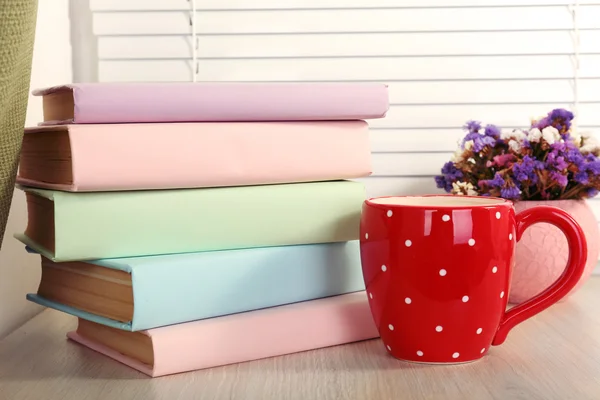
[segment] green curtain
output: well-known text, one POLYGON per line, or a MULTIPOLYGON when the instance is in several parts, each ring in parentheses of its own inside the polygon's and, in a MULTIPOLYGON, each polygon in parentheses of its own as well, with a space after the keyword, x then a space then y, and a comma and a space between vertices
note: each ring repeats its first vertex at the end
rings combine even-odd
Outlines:
POLYGON ((0 0, 0 247, 5 232, 8 215, 12 199, 25 121, 29 90, 33 48, 37 14, 37 0, 0 0))

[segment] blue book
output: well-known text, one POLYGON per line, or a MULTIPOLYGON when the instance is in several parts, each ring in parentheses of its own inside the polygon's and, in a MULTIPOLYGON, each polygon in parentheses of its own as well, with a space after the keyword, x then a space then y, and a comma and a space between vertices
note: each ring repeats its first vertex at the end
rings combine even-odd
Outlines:
POLYGON ((243 249, 166 255, 67 262, 54 262, 42 256, 42 277, 37 293, 27 295, 28 300, 94 322, 128 331, 137 331, 316 299, 365 290, 361 267, 359 241, 243 249))

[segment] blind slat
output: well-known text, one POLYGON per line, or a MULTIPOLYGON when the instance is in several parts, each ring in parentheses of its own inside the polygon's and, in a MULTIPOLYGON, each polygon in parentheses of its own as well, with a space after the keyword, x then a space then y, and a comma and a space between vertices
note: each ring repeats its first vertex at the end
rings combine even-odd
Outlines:
POLYGON ((423 152, 425 149, 424 143, 428 144, 425 150, 433 152, 444 152, 449 153, 454 152, 457 148, 457 142, 463 138, 465 134, 459 127, 455 129, 435 129, 419 131, 419 130, 402 129, 378 130, 373 129, 370 133, 371 151, 375 153, 384 152, 423 152))
MULTIPOLYGON (((408 106, 391 106, 385 119, 369 120, 369 125, 373 128, 431 128, 460 127, 467 121, 473 119, 479 120, 485 123, 493 123, 502 127, 523 127, 529 124, 529 118, 547 114, 551 109, 564 107, 569 108, 569 104, 530 104, 526 105, 511 104, 507 105, 444 105, 436 106, 430 105, 408 106)), ((600 102, 591 104, 580 104, 578 108, 578 124, 584 126, 600 126, 600 102)), ((423 146, 427 146, 425 141, 423 146)))
MULTIPOLYGON (((348 9, 299 11, 295 10, 275 11, 236 11, 206 14, 201 12, 197 13, 197 33, 204 34, 343 32, 397 32, 523 30, 565 30, 572 29, 572 21, 567 7, 502 7, 500 8, 444 8, 370 9, 362 10, 348 9)), ((138 12, 96 13, 92 16, 94 33, 98 35, 133 34, 188 34, 192 31, 189 22, 189 12, 156 12, 148 13, 138 12)), ((597 27, 597 22, 600 17, 600 6, 583 6, 579 21, 580 29, 592 29, 597 27)))
POLYGON ((452 153, 407 153, 400 156, 393 153, 374 153, 372 156, 372 164, 373 176, 432 176, 439 173, 442 165, 446 162, 450 160, 452 153))
MULTIPOLYGON (((537 54, 574 54, 574 44, 572 34, 567 31, 544 32, 533 31, 529 32, 483 32, 415 33, 335 34, 324 36, 318 34, 265 36, 261 35, 205 36, 198 37, 199 58, 280 57, 345 56, 409 56, 432 55, 481 55, 514 54, 530 55, 537 54)), ((155 36, 110 36, 100 37, 98 41, 98 55, 100 59, 129 59, 142 58, 149 59, 188 58, 192 57, 192 36, 155 36)), ((600 25, 598 30, 582 31, 580 35, 580 54, 600 53, 600 25)))
MULTIPOLYGON (((398 7, 478 7, 501 6, 534 6, 557 5, 568 5, 570 1, 560 0, 454 0, 450 2, 446 0, 388 0, 371 0, 367 2, 360 0, 254 0, 249 4, 248 0, 205 0, 198 2, 197 7, 202 10, 276 9, 336 8, 398 7)), ((139 10, 188 10, 190 6, 189 0, 90 0, 90 6, 93 11, 139 10)), ((598 1, 590 0, 580 0, 580 4, 598 4, 598 1)))
MULTIPOLYGON (((571 79, 562 80, 526 80, 504 81, 474 81, 418 82, 393 82, 388 84, 390 103, 417 104, 451 104, 456 103, 460 104, 495 103, 541 103, 545 102, 570 103, 574 98, 571 79)), ((579 100, 583 102, 592 101, 600 101, 600 79, 589 79, 580 84, 579 93, 579 100)))
MULTIPOLYGON (((237 60, 230 59, 202 60, 199 65, 198 80, 227 81, 242 81, 363 80, 377 79, 383 82, 394 80, 452 80, 461 79, 468 80, 519 79, 564 78, 569 79, 573 77, 573 68, 571 56, 519 56, 503 57, 483 56, 477 57, 382 58, 314 59, 259 59, 237 60)), ((191 60, 155 60, 143 61, 99 61, 99 76, 102 81, 191 81, 192 65, 191 60)), ((600 55, 585 55, 580 57, 581 63, 580 77, 600 78, 600 55)))

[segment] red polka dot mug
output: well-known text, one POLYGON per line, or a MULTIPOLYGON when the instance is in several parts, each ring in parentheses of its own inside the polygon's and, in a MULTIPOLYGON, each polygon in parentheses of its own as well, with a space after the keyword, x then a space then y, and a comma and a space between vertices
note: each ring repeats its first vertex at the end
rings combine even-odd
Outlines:
POLYGON ((587 253, 587 245, 583 231, 574 219, 561 209, 543 206, 528 209, 516 215, 512 201, 498 198, 449 195, 429 195, 421 196, 379 197, 366 200, 362 206, 360 252, 364 280, 371 312, 383 343, 391 355, 401 360, 429 363, 457 363, 477 360, 484 356, 492 346, 502 344, 513 327, 547 308, 562 298, 574 287, 584 271, 587 253), (530 225, 541 222, 549 223, 558 227, 567 237, 570 248, 569 262, 562 276, 542 293, 506 311, 516 243, 530 225))

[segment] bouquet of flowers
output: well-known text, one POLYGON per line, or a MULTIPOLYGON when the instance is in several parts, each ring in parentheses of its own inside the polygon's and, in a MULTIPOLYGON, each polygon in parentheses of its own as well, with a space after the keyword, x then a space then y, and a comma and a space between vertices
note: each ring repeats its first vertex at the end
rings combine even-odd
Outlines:
POLYGON ((492 125, 483 126, 479 121, 468 121, 464 127, 467 132, 465 137, 459 143, 459 148, 450 161, 444 164, 440 175, 435 177, 437 187, 442 188, 447 192, 459 195, 475 195, 500 197, 513 200, 541 200, 578 199, 594 197, 600 189, 600 145, 590 134, 579 134, 573 131, 571 125, 574 115, 570 111, 563 109, 554 109, 544 117, 532 121, 529 129, 517 129, 503 132, 498 126, 492 125))

